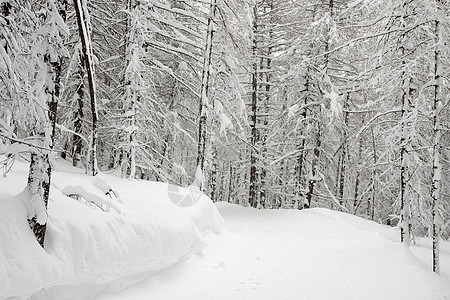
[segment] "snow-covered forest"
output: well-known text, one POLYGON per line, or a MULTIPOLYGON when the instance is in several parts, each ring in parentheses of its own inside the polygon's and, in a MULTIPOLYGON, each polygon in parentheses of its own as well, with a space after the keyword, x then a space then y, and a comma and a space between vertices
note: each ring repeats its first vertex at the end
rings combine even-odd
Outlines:
MULTIPOLYGON (((64 250, 80 242, 89 249, 90 235, 64 236, 64 242, 57 246, 57 238, 74 231, 73 224, 80 223, 78 231, 93 230, 84 216, 98 225, 99 231, 126 226, 118 231, 125 244, 130 233, 141 248, 127 270, 161 269, 202 248, 204 231, 220 232, 223 225, 219 212, 245 214, 222 203, 217 206, 210 203, 225 202, 255 209, 301 211, 297 216, 311 218, 313 209, 330 209, 385 225, 398 233, 395 239, 407 248, 418 245, 421 239, 430 240, 428 270, 440 274, 440 248, 446 249, 447 275, 431 275, 441 279, 450 275, 450 243, 450 169, 450 2, 445 0, 172 0, 0 0, 0 156, 4 178, 0 179, 0 216, 0 237, 35 244, 69 264, 64 250), (167 228, 171 254, 139 268, 140 257, 153 248, 151 244, 141 245, 138 231, 148 233, 146 242, 155 236, 146 229, 165 216, 180 220, 167 228), (191 195, 189 208, 172 211, 164 206, 180 193, 191 195), (144 211, 129 223, 120 219, 138 205, 144 211), (144 209, 144 197, 167 199, 156 203, 156 211, 144 209), (28 226, 14 229, 17 220, 28 226), (201 205, 201 213, 193 211, 195 205, 201 205)), ((20 295, 7 293, 13 284, 0 291, 0 297, 27 297, 58 282, 70 285, 71 281, 61 270, 61 279, 37 282, 20 295)), ((3 275, 1 265, 12 251, 7 244, 0 246, 0 281, 15 274, 9 266, 3 275)), ((283 222, 279 214, 264 212, 268 221, 283 222)), ((88 280, 71 269, 77 281, 88 280)), ((329 210, 316 210, 325 218, 329 210)), ((311 293, 306 299, 321 299, 311 293)), ((115 275, 108 276, 106 281, 118 279, 115 275)), ((165 245, 164 236, 157 247, 165 245)))

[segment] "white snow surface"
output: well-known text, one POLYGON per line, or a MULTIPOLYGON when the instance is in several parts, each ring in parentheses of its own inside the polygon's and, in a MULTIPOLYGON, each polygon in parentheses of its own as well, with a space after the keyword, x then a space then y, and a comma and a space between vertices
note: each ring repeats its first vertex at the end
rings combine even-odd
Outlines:
POLYGON ((23 163, 16 163, 8 177, 0 179, 0 299, 95 299, 99 300, 138 299, 218 299, 268 300, 279 299, 396 299, 450 299, 450 242, 441 242, 441 276, 431 272, 431 247, 429 239, 422 239, 408 249, 398 242, 399 230, 344 213, 317 208, 299 211, 293 210, 258 210, 225 203, 214 204, 204 195, 197 199, 191 190, 160 183, 127 180, 104 174, 99 177, 91 177, 59 160, 53 173, 46 250, 40 248, 28 226, 22 198, 27 176, 27 166, 23 163), (61 191, 80 192, 107 200, 104 196, 105 188, 117 190, 121 201, 112 197, 108 200, 119 209, 106 211, 63 195, 61 191), (175 205, 180 198, 196 199, 189 205, 175 205))
POLYGON ((224 219, 224 229, 221 235, 209 235, 209 246, 193 257, 150 276, 142 282, 124 291, 114 294, 99 296, 99 300, 189 299, 240 300, 272 300, 276 299, 305 300, 329 299, 356 300, 365 299, 404 300, 450 299, 450 243, 442 241, 441 254, 442 276, 431 273, 431 252, 429 240, 423 239, 409 249, 398 242, 399 234, 396 229, 369 221, 348 214, 318 208, 299 211, 289 210, 257 210, 219 202, 217 206, 224 219))
MULTIPOLYGON (((179 207, 170 200, 167 184, 141 181, 131 181, 104 174, 94 177, 84 175, 82 170, 70 167, 67 162, 59 161, 52 175, 52 185, 48 210, 49 219, 44 251, 35 240, 27 222, 27 214, 23 201, 27 201, 24 192, 28 169, 26 163, 16 162, 11 173, 5 178, 0 178, 0 299, 91 299, 104 290, 111 292, 128 286, 151 274, 199 252, 206 246, 205 237, 210 232, 219 232, 222 227, 222 219, 216 208, 205 194, 189 207, 179 207), (67 197, 61 191, 88 193, 89 196, 111 202, 118 210, 104 211, 97 206, 67 197), (105 185, 113 187, 120 195, 120 201, 106 197, 101 189, 105 185), (99 176, 104 184, 98 189, 99 176)), ((179 193, 183 194, 190 193, 189 189, 180 188, 179 193)))

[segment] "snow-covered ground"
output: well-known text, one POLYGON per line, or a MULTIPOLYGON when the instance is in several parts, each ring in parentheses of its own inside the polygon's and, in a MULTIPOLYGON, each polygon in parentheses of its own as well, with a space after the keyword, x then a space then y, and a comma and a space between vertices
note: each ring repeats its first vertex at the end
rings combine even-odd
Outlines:
POLYGON ((125 180, 105 174, 92 178, 60 161, 54 174, 49 212, 50 217, 46 252, 41 249, 30 232, 20 194, 25 185, 27 169, 25 163, 16 163, 13 172, 0 180, 0 299, 91 299, 95 297, 99 300, 132 299, 294 299, 450 299, 450 243, 443 241, 441 249, 441 276, 432 273, 429 240, 423 239, 409 249, 398 243, 398 230, 350 215, 325 209, 293 210, 257 210, 224 203, 213 205, 205 195, 199 198, 195 190, 178 188, 167 184, 125 180), (66 197, 62 193, 80 193, 105 209, 108 203, 111 209, 105 212, 94 205, 66 197), (120 198, 112 200, 104 194, 112 187, 120 198))
POLYGON ((102 295, 99 300, 137 299, 314 299, 418 299, 450 299, 450 242, 443 243, 442 262, 443 275, 439 276, 430 272, 431 260, 431 252, 427 240, 422 240, 419 246, 412 247, 410 251, 397 242, 399 234, 395 229, 358 218, 347 214, 321 209, 314 209, 299 211, 281 211, 257 210, 221 203, 217 205, 225 221, 223 234, 209 237, 209 246, 198 255, 149 277, 141 283, 115 295, 102 295))

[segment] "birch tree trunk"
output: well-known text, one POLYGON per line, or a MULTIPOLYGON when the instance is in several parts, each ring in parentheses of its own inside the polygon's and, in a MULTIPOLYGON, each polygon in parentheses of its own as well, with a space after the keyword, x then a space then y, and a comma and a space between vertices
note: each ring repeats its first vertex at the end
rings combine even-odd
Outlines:
MULTIPOLYGON (((410 228, 411 224, 409 207, 410 208, 408 191, 409 171, 409 146, 410 140, 408 130, 407 121, 410 111, 411 94, 409 72, 407 69, 407 50, 404 48, 408 41, 405 32, 400 40, 400 54, 402 58, 401 68, 402 67, 402 80, 401 113, 400 130, 401 134, 400 143, 400 202, 401 220, 400 218, 401 226, 400 228, 401 232, 401 242, 408 246, 410 245, 410 228)), ((403 14, 401 18, 402 27, 405 31, 408 15, 408 3, 404 2, 403 5, 403 14)))
POLYGON ((433 264, 432 268, 434 272, 439 273, 440 272, 439 263, 439 246, 440 232, 439 207, 441 199, 441 166, 440 157, 441 139, 440 118, 439 113, 442 106, 442 76, 443 72, 441 58, 442 37, 440 17, 441 11, 441 0, 436 0, 437 9, 434 32, 435 36, 434 39, 435 43, 434 58, 434 78, 435 84, 434 88, 433 109, 433 144, 432 159, 433 163, 432 172, 432 184, 431 188, 432 204, 432 238, 433 260, 433 264))

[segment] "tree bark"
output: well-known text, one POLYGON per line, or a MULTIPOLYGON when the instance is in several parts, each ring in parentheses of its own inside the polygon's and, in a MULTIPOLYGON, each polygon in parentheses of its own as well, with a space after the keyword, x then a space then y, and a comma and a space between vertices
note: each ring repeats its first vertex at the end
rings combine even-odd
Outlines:
MULTIPOLYGON (((403 34, 402 38, 400 41, 400 54, 402 58, 402 82, 401 113, 400 129, 401 133, 400 144, 400 199, 401 223, 400 232, 401 236, 400 239, 405 245, 409 246, 411 237, 410 236, 410 229, 411 225, 410 214, 410 207, 408 191, 409 171, 409 144, 410 142, 407 124, 406 120, 410 112, 410 100, 411 93, 410 80, 407 69, 407 63, 406 59, 407 51, 405 47, 407 40, 406 34, 403 34)), ((403 7, 402 26, 404 30, 406 27, 406 22, 408 15, 408 3, 404 2, 403 7)))
MULTIPOLYGON (((29 172, 27 183, 27 189, 31 204, 34 214, 28 216, 28 222, 39 244, 44 248, 44 244, 47 226, 47 209, 50 191, 51 182, 52 168, 50 161, 50 150, 42 150, 42 152, 35 152, 31 154, 29 172), (36 211, 37 206, 41 208, 36 211)), ((43 138, 43 147, 49 149, 53 149, 55 137, 55 132, 58 102, 60 97, 62 64, 62 58, 58 55, 57 57, 53 57, 47 52, 42 59, 47 68, 48 75, 51 80, 50 84, 46 83, 44 89, 47 99, 46 104, 48 109, 47 114, 48 120, 42 120, 44 124, 42 130, 41 134, 43 138)), ((65 0, 61 0, 57 5, 52 2, 47 3, 47 14, 54 13, 59 13, 64 21, 67 4, 65 0), (59 6, 59 12, 52 12, 57 6, 59 6)), ((54 45, 48 47, 54 47, 54 45)))
POLYGON ((95 83, 94 76, 94 67, 92 59, 93 54, 92 52, 90 36, 88 29, 87 14, 87 8, 83 0, 74 0, 74 5, 77 19, 78 31, 80 36, 82 47, 82 55, 83 57, 87 75, 89 90, 91 111, 92 115, 92 126, 90 140, 90 147, 88 157, 89 163, 87 172, 94 176, 98 173, 97 158, 97 125, 98 119, 97 104, 95 83))
POLYGON ((200 115, 198 130, 198 146, 195 178, 194 185, 197 185, 204 192, 204 175, 207 139, 207 123, 209 100, 209 91, 210 69, 212 62, 212 53, 214 29, 214 23, 216 8, 216 0, 211 0, 210 5, 210 11, 208 19, 206 37, 206 42, 204 56, 204 61, 202 73, 201 94, 199 109, 199 117, 200 115))
POLYGON ((85 87, 84 82, 84 76, 85 74, 83 65, 85 60, 81 52, 79 56, 80 60, 79 72, 78 73, 80 82, 78 87, 76 91, 77 97, 76 95, 77 105, 78 108, 75 114, 74 121, 74 130, 75 134, 73 134, 72 153, 72 163, 74 167, 77 167, 78 163, 80 159, 82 147, 82 140, 80 135, 82 134, 82 121, 84 114, 83 108, 84 104, 85 87))
MULTIPOLYGON (((360 168, 358 164, 357 166, 358 168, 356 173, 355 184, 354 195, 353 210, 352 208, 353 214, 355 214, 356 215, 359 202, 358 199, 359 195, 360 175, 360 168)), ((360 137, 358 140, 359 144, 358 151, 358 161, 360 162, 362 158, 362 141, 360 137)))
POLYGON ((437 8, 434 32, 435 36, 434 65, 434 78, 435 82, 433 104, 433 144, 432 159, 433 163, 432 170, 432 184, 431 188, 432 204, 432 238, 433 260, 432 270, 437 273, 440 273, 439 258, 439 240, 440 238, 439 205, 441 201, 441 167, 440 156, 441 140, 440 117, 439 113, 442 106, 442 76, 441 47, 442 39, 440 15, 442 13, 440 0, 436 0, 436 4, 437 8))
POLYGON ((258 30, 258 19, 257 8, 256 4, 253 8, 253 35, 253 60, 252 87, 251 117, 251 121, 250 125, 251 129, 250 154, 250 172, 249 203, 250 206, 256 208, 258 204, 257 196, 258 192, 257 189, 258 185, 257 166, 257 144, 258 140, 257 123, 257 116, 258 84, 258 73, 257 54, 258 44, 256 34, 258 30))
POLYGON ((346 110, 348 109, 348 104, 350 96, 350 93, 347 93, 347 97, 344 101, 344 105, 343 106, 344 110, 343 115, 344 113, 343 135, 343 140, 341 149, 341 153, 339 177, 339 203, 342 207, 344 203, 343 203, 345 184, 345 176, 347 160, 347 132, 348 118, 348 114, 346 110))
POLYGON ((311 207, 311 203, 314 191, 315 184, 319 181, 318 176, 317 170, 318 168, 320 157, 321 137, 320 126, 321 125, 317 124, 316 132, 314 133, 315 137, 315 146, 313 152, 313 156, 311 166, 311 171, 309 175, 308 185, 308 189, 306 197, 307 204, 307 208, 311 207))
POLYGON ((301 115, 303 119, 303 127, 301 133, 302 138, 297 146, 297 150, 299 150, 299 155, 297 159, 297 162, 295 170, 296 172, 296 188, 295 186, 297 202, 298 200, 297 208, 300 209, 306 208, 306 205, 304 197, 305 196, 301 189, 306 189, 305 185, 305 181, 303 173, 305 157, 305 144, 306 142, 304 137, 305 135, 305 129, 304 129, 307 116, 307 111, 306 106, 308 103, 309 92, 310 86, 310 79, 307 73, 305 76, 305 88, 303 92, 305 92, 304 99, 304 107, 301 115))
POLYGON ((211 160, 212 158, 212 163, 211 174, 209 179, 210 185, 210 197, 213 202, 217 202, 217 173, 218 169, 217 154, 217 150, 214 144, 212 146, 211 152, 212 150, 212 155, 211 160))

